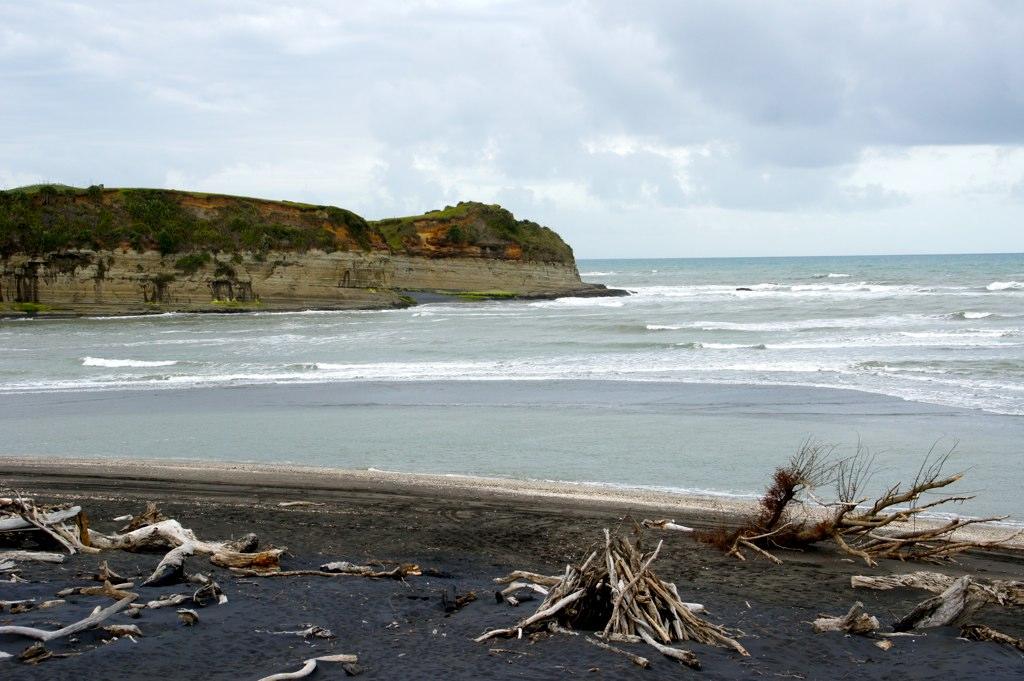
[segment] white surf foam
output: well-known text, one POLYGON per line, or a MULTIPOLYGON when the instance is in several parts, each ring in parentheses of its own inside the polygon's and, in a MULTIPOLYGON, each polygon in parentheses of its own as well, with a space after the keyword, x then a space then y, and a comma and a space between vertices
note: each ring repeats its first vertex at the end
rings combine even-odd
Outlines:
POLYGON ((1024 282, 1012 281, 995 281, 986 286, 986 290, 991 291, 1017 290, 1024 289, 1024 282))
POLYGON ((82 361, 82 366, 116 368, 134 368, 157 367, 164 367, 176 365, 178 362, 174 360, 158 360, 154 361, 123 359, 109 359, 90 357, 85 357, 82 361))

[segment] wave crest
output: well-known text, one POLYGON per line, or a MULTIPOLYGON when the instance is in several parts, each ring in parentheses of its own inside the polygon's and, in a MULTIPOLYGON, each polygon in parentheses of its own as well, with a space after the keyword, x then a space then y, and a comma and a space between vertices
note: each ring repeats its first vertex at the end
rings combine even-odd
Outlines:
POLYGON ((1024 289, 1024 282, 1012 281, 995 281, 986 286, 986 290, 991 291, 1017 290, 1024 289))
POLYGON ((109 359, 90 357, 85 357, 82 361, 82 366, 116 368, 132 368, 163 367, 176 365, 178 362, 174 360, 157 360, 153 361, 125 359, 109 359))

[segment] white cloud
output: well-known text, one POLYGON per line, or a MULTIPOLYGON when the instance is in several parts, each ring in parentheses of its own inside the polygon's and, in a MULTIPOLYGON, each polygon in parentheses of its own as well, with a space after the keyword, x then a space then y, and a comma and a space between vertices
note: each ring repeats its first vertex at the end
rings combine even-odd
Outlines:
POLYGON ((844 183, 850 188, 863 188, 875 186, 915 198, 986 195, 1008 195, 1016 184, 1024 181, 1024 146, 959 145, 955 146, 918 146, 907 148, 867 148, 844 183))

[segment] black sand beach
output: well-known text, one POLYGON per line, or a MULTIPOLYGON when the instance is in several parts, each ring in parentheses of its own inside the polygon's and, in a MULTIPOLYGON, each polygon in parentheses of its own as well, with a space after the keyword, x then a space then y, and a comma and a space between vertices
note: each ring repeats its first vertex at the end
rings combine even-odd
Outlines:
MULTIPOLYGON (((135 644, 125 638, 103 646, 97 632, 80 633, 77 641, 50 644, 55 652, 82 652, 80 656, 49 660, 36 668, 2 661, 4 679, 252 678, 298 668, 304 659, 333 652, 358 653, 365 678, 452 679, 487 678, 670 678, 697 673, 708 679, 794 678, 815 679, 881 679, 1018 678, 1024 670, 1024 657, 1013 649, 957 639, 954 628, 932 629, 920 637, 894 639, 894 648, 883 652, 867 638, 812 633, 810 623, 819 613, 842 614, 857 599, 886 626, 925 597, 924 592, 902 589, 885 592, 850 589, 849 575, 906 572, 920 567, 887 561, 873 570, 825 551, 785 554, 782 567, 758 560, 739 562, 677 534, 649 532, 647 541, 666 540, 656 566, 659 577, 676 583, 685 600, 706 604, 711 620, 742 631, 750 659, 696 643, 690 646, 703 662, 703 672, 692 672, 639 646, 626 646, 651 658, 653 667, 645 671, 576 637, 554 636, 535 641, 497 639, 480 645, 470 640, 491 627, 508 626, 535 608, 536 600, 514 609, 494 601, 492 579, 519 568, 554 574, 582 555, 606 527, 628 528, 627 515, 637 519, 670 512, 677 521, 699 526, 717 522, 735 509, 667 507, 659 497, 595 496, 488 489, 411 479, 404 484, 280 469, 89 464, 0 459, 0 479, 42 499, 81 502, 100 531, 117 527, 110 518, 139 510, 149 500, 204 538, 226 538, 253 531, 266 543, 289 547, 284 569, 313 568, 329 560, 411 562, 451 575, 411 577, 405 581, 313 577, 237 578, 195 556, 187 569, 211 571, 230 599, 226 605, 203 607, 196 627, 180 626, 172 608, 145 612, 138 621, 115 615, 112 621, 138 624, 146 635, 135 644), (330 628, 338 638, 314 643, 261 632, 303 628, 310 623, 330 628), (442 593, 476 591, 481 598, 448 617, 442 608, 442 593), (279 501, 312 500, 323 506, 280 508, 279 501)), ((75 556, 60 566, 27 565, 22 574, 31 584, 0 583, 0 600, 53 598, 56 590, 82 581, 104 559, 126 578, 148 575, 159 556, 107 551, 99 556, 75 556)), ((1021 579, 1023 563, 1011 554, 969 555, 941 572, 1021 579)), ((73 596, 59 609, 3 617, 5 621, 47 628, 79 619, 104 599, 73 596)), ((1022 634, 1018 613, 999 608, 983 611, 978 620, 1017 636, 1022 634)), ((0 636, 0 650, 17 653, 27 645, 26 639, 0 636)), ((312 678, 344 678, 344 670, 327 665, 312 678)), ((176 589, 142 589, 147 600, 176 589)))

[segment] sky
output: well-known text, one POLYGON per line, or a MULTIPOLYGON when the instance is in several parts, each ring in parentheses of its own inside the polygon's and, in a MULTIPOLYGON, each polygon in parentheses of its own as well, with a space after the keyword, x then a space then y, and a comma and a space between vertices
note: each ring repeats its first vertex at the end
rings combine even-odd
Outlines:
POLYGON ((180 0, 173 2, 65 2, 0 0, 0 189, 40 182, 164 187, 341 205, 369 218, 421 213, 466 199, 498 204, 558 231, 581 257, 698 257, 950 252, 1024 252, 1024 4, 1013 0, 786 2, 557 2, 391 2, 180 0))

